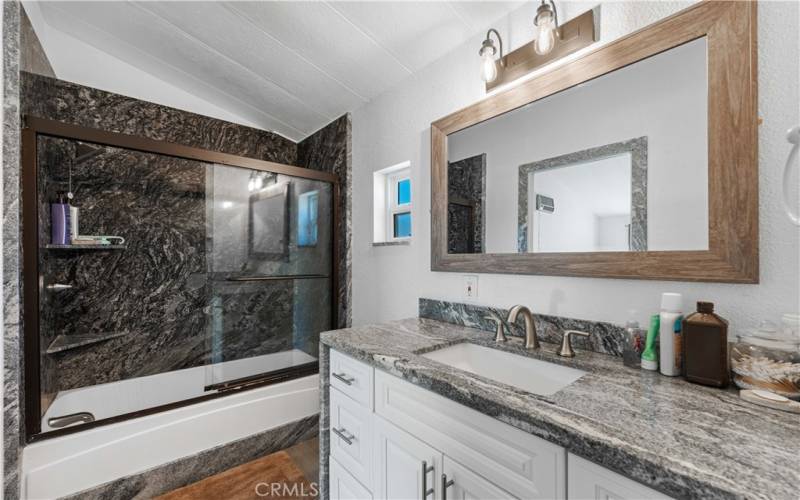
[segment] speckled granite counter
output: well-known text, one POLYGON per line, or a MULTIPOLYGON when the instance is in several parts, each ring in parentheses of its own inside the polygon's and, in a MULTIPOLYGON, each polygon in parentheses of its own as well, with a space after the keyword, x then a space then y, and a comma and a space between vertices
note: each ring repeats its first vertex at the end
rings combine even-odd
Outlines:
POLYGON ((800 416, 760 407, 741 401, 735 391, 722 391, 695 385, 651 372, 626 368, 618 357, 582 351, 573 359, 561 358, 554 354, 556 345, 544 343, 539 351, 527 352, 518 339, 509 340, 501 349, 584 370, 588 374, 552 396, 537 396, 424 358, 420 354, 462 341, 497 347, 488 332, 425 319, 416 318, 324 333, 320 339, 323 344, 513 426, 562 446, 569 451, 677 498, 798 498, 800 479, 800 416))

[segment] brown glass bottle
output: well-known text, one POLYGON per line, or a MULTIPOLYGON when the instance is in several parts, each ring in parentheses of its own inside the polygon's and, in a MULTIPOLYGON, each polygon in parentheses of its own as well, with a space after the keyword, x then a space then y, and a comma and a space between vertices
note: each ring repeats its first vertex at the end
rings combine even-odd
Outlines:
POLYGON ((709 302, 697 302, 697 312, 689 315, 683 319, 682 328, 684 351, 684 375, 687 380, 694 383, 722 388, 729 384, 730 378, 727 338, 728 321, 713 313, 714 304, 709 302))

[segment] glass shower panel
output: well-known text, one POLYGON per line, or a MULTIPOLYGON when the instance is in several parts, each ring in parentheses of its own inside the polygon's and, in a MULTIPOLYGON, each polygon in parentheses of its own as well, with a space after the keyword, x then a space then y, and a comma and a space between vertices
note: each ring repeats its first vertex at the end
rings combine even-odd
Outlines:
POLYGON ((332 188, 330 183, 272 173, 215 164, 207 182, 208 200, 206 251, 209 257, 211 319, 207 324, 207 330, 211 363, 206 372, 208 387, 223 387, 239 384, 253 377, 317 364, 319 332, 331 329, 332 253, 332 188))
POLYGON ((322 181, 41 135, 37 141, 39 253, 39 377, 42 432, 145 410, 251 384, 316 373, 319 333, 332 327, 333 226, 332 215, 332 185, 322 181), (68 235, 60 235, 67 193, 73 193, 68 235))

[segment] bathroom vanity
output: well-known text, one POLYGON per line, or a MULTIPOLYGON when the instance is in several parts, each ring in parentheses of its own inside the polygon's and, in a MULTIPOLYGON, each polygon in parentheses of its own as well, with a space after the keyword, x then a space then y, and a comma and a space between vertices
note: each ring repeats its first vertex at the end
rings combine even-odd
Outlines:
POLYGON ((324 333, 321 378, 323 398, 321 444, 323 493, 326 465, 329 469, 328 495, 332 499, 359 498, 649 498, 793 498, 800 476, 795 464, 800 438, 796 433, 796 417, 743 403, 734 392, 705 388, 649 372, 625 368, 619 357, 580 350, 572 360, 556 356, 557 345, 544 342, 539 350, 526 350, 518 337, 496 344, 492 333, 427 319, 412 319, 324 333), (540 379, 534 386, 526 377, 540 379))

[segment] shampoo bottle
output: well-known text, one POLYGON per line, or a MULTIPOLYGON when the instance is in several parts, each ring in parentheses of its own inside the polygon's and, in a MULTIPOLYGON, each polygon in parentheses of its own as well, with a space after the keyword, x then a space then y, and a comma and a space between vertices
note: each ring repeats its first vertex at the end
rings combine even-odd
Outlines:
POLYGON ((70 230, 70 207, 67 201, 66 195, 58 192, 57 199, 50 204, 51 220, 51 243, 55 245, 67 245, 71 243, 70 230))
POLYGON ((662 293, 662 299, 660 317, 660 329, 659 333, 660 341, 660 373, 667 376, 676 376, 681 375, 682 345, 681 329, 682 323, 682 295, 678 293, 662 293))

